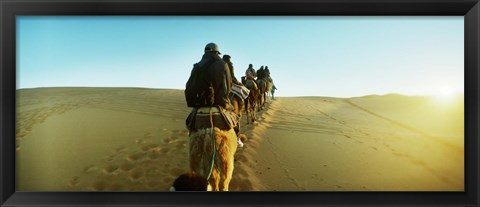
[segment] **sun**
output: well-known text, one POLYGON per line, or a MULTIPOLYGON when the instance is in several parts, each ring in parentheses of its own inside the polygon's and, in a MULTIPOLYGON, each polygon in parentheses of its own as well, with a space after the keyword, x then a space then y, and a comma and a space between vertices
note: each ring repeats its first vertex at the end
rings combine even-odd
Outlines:
POLYGON ((454 89, 449 86, 444 86, 440 88, 439 88, 438 92, 436 96, 437 99, 442 102, 450 102, 454 97, 454 89))

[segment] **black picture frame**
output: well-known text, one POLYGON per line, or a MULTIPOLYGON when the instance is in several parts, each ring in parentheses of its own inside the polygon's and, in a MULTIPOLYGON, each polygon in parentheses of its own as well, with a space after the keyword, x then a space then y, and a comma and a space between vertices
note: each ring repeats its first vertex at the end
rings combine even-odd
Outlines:
POLYGON ((210 206, 214 205, 259 206, 354 206, 358 205, 405 206, 479 206, 479 128, 479 94, 480 7, 479 0, 302 0, 280 0, 276 1, 264 0, 137 0, 96 0, 0 0, 1 69, 0 112, 0 206, 210 206), (417 16, 434 15, 457 15, 464 16, 465 30, 465 176, 465 192, 257 192, 195 193, 184 192, 142 193, 106 193, 26 192, 15 192, 15 97, 16 81, 15 60, 16 48, 15 42, 16 32, 15 19, 16 15, 221 15, 357 15, 412 15, 417 16))

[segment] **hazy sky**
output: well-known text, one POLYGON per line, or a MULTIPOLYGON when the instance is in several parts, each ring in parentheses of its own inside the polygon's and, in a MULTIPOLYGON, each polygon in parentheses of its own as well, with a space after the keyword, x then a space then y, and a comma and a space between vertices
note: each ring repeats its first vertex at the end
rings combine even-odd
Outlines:
POLYGON ((59 86, 126 87, 138 87, 183 89, 194 63, 200 60, 205 45, 210 42, 218 43, 222 54, 231 54, 236 76, 239 80, 250 63, 257 69, 262 65, 268 66, 277 89, 276 96, 321 96, 348 97, 375 94, 398 93, 408 95, 432 95, 448 92, 464 92, 464 16, 426 17, 329 17, 325 16, 307 17, 223 17, 153 16, 149 17, 115 16, 111 17, 17 16, 17 88, 53 87, 59 86))

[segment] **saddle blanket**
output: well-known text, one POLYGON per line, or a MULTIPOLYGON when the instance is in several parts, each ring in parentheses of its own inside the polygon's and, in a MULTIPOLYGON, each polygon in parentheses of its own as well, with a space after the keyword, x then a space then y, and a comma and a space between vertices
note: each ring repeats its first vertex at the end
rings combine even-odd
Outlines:
POLYGON ((244 86, 233 83, 232 84, 232 90, 233 94, 234 94, 243 99, 246 99, 248 95, 250 92, 250 90, 244 86))

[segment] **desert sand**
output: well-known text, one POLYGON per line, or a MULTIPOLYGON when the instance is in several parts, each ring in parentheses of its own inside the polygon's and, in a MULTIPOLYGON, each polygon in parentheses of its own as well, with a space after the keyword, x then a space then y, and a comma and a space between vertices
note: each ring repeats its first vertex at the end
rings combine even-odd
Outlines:
MULTIPOLYGON (((397 95, 385 95, 350 98, 310 97, 279 97, 268 104, 267 109, 258 114, 259 121, 248 126, 243 116, 241 132, 247 136, 244 147, 237 150, 235 161, 235 169, 230 187, 231 191, 464 191, 464 118, 463 97, 445 102, 426 97, 412 97, 397 95)), ((191 109, 186 106, 182 90, 130 88, 37 88, 17 90, 16 181, 17 191, 167 191, 175 178, 188 170, 188 132, 185 126, 185 119, 191 109)))

